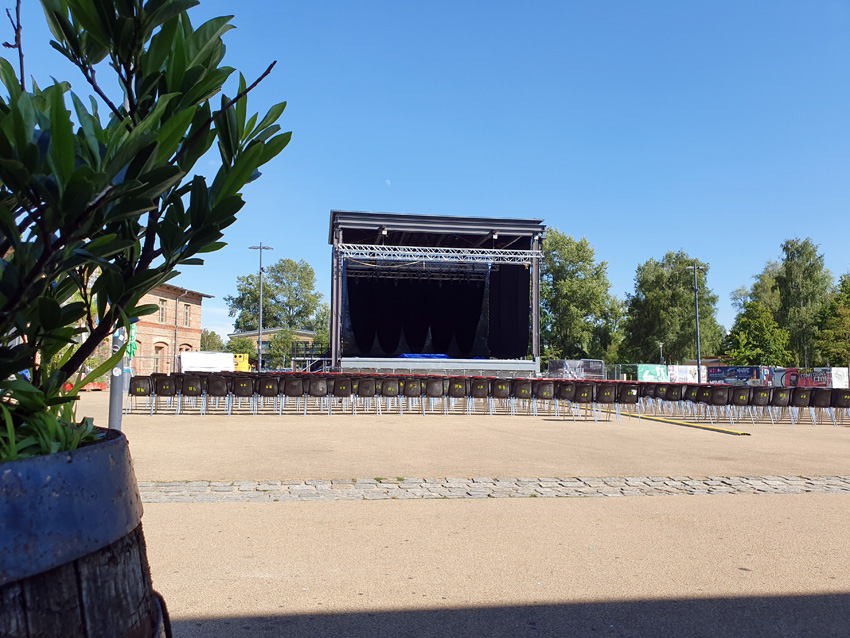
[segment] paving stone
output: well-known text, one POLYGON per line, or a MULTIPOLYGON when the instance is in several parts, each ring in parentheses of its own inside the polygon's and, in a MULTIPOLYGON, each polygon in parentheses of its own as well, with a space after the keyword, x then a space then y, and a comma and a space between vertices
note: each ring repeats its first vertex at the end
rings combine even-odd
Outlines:
POLYGON ((450 477, 443 479, 387 479, 379 482, 375 479, 322 479, 271 481, 243 481, 139 482, 140 493, 144 503, 175 502, 261 502, 459 498, 531 498, 538 497, 591 498, 629 496, 769 494, 830 493, 850 494, 850 476, 792 477, 721 477, 570 477, 468 478, 450 477))

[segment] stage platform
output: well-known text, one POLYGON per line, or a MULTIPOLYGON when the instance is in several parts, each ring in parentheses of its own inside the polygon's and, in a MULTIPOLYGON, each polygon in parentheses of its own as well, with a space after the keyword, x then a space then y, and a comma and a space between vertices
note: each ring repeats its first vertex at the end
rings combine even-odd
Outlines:
POLYGON ((394 358, 342 357, 340 364, 341 371, 358 372, 369 372, 393 374, 427 374, 500 377, 539 377, 539 361, 529 360, 478 359, 394 358))

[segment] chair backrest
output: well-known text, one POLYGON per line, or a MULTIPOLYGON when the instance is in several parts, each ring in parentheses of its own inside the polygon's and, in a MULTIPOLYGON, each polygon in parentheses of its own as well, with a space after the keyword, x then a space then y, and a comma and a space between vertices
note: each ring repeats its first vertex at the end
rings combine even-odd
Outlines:
POLYGON ((770 405, 773 407, 787 407, 790 402, 791 394, 790 389, 784 388, 773 388, 770 405))
POLYGON ((342 397, 342 398, 351 396, 352 390, 351 379, 348 377, 333 377, 333 388, 332 392, 335 397, 342 397))
POLYGON ((512 382, 512 388, 513 396, 519 399, 530 399, 532 396, 532 380, 525 378, 514 378, 512 382))
POLYGON ((495 398, 502 399, 509 398, 511 395, 511 379, 494 379, 491 388, 491 396, 495 398))
POLYGON ((279 382, 277 376, 264 376, 259 379, 259 383, 257 387, 257 395, 265 397, 273 397, 277 395, 279 391, 279 382))
POLYGON ((814 388, 812 391, 811 407, 820 408, 829 408, 831 405, 832 389, 828 388, 814 388))
POLYGON ((577 403, 593 403, 595 400, 595 384, 588 382, 577 382, 575 394, 573 401, 577 403))
POLYGON ((440 397, 444 396, 444 388, 443 379, 440 377, 429 377, 425 382, 425 396, 432 398, 440 397))
POLYGON ((366 398, 370 398, 375 396, 377 392, 376 387, 376 379, 373 377, 363 377, 358 380, 357 391, 356 390, 358 396, 366 398))
POLYGON ((770 405, 772 392, 772 388, 766 387, 756 387, 751 389, 750 398, 750 405, 755 406, 762 407, 770 405))
POLYGON ((637 403, 639 399, 639 385, 632 383, 621 383, 619 386, 617 402, 621 404, 631 404, 633 405, 637 403))
POLYGON ((173 379, 169 377, 158 376, 153 378, 154 382, 155 394, 159 396, 175 396, 177 392, 173 379))
POLYGON ((329 383, 326 377, 318 375, 310 376, 309 389, 309 396, 314 397, 326 397, 329 393, 329 383))
POLYGON ((642 382, 639 387, 640 398, 655 398, 656 394, 655 393, 656 384, 654 383, 642 382))
POLYGON ((812 397, 812 389, 804 387, 795 387, 792 391, 791 400, 790 404, 794 407, 809 407, 812 397))
POLYGON ((557 385, 556 392, 557 399, 560 401, 573 401, 576 390, 576 383, 573 381, 559 381, 557 385))
POLYGON ((831 407, 842 409, 846 409, 850 408, 850 390, 843 388, 836 388, 832 390, 831 407))
POLYGON ((400 380, 396 377, 383 377, 381 380, 381 386, 380 390, 381 396, 392 398, 400 396, 400 380))
POLYGON ((459 398, 467 396, 466 381, 463 377, 452 377, 449 379, 448 396, 455 398, 459 398))
POLYGON ((305 395, 304 384, 304 377, 293 375, 288 375, 282 380, 283 384, 279 389, 285 396, 292 397, 299 397, 305 395))
POLYGON ((240 376, 232 378, 231 392, 234 396, 241 397, 249 397, 254 395, 254 379, 246 376, 240 376))
POLYGON ((618 391, 617 384, 613 382, 602 382, 597 385, 596 400, 597 403, 607 404, 611 404, 615 403, 618 397, 618 391))
POLYGON ((736 406, 745 406, 750 404, 750 400, 752 388, 745 386, 734 386, 729 389, 731 390, 730 403, 736 406))
POLYGON ((688 384, 686 389, 684 393, 684 398, 688 401, 695 403, 698 401, 698 395, 700 386, 693 384, 688 384))
POLYGON ((203 389, 201 377, 194 375, 184 375, 182 382, 182 396, 192 397, 201 396, 203 389))
POLYGON ((405 397, 417 397, 422 395, 422 384, 420 379, 415 377, 407 377, 403 379, 403 386, 402 391, 405 397))
POLYGON ((471 378, 470 393, 473 398, 485 398, 489 396, 490 388, 490 383, 489 379, 482 377, 471 378))
POLYGON ((678 401, 682 400, 684 390, 686 390, 687 386, 683 384, 669 384, 666 389, 665 400, 668 401, 678 401))
POLYGON ((223 397, 227 396, 229 392, 227 379, 223 376, 217 375, 210 375, 207 380, 207 395, 215 397, 223 397))
POLYGON ((667 390, 669 385, 664 383, 660 383, 655 385, 654 392, 655 398, 662 400, 666 400, 667 390))
POLYGON ((697 402, 702 403, 710 403, 711 395, 712 391, 712 387, 708 385, 702 385, 698 386, 697 393, 697 402))
POLYGON ((148 376, 133 376, 130 381, 129 394, 132 396, 149 396, 152 392, 152 379, 148 376))
POLYGON ((534 387, 534 394, 538 399, 547 400, 553 399, 555 392, 555 384, 553 380, 549 379, 541 379, 536 381, 536 385, 534 387))
POLYGON ((730 397, 730 386, 722 385, 715 385, 710 388, 710 394, 709 403, 714 406, 719 406, 728 405, 730 397))

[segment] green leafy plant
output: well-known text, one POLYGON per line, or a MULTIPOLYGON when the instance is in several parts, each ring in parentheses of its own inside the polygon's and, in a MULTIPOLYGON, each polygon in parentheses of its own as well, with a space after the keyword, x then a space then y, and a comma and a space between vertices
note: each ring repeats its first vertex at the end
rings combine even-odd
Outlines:
POLYGON ((235 69, 222 65, 225 50, 222 36, 233 27, 230 16, 214 18, 195 28, 187 13, 196 0, 41 0, 53 38, 50 44, 76 66, 93 94, 78 96, 66 81, 25 88, 19 23, 15 31, 20 71, 0 57, 0 78, 6 94, 0 96, 0 425, 0 461, 70 449, 94 437, 91 421, 75 422, 74 399, 81 385, 110 369, 124 353, 119 351, 84 378, 78 372, 115 329, 158 309, 140 302, 144 294, 177 275, 177 266, 203 264, 198 256, 222 248, 223 229, 233 223, 244 202, 241 190, 260 175, 258 169, 282 151, 292 137, 276 124, 287 103, 276 104, 261 118, 247 113, 247 94, 272 70, 273 64, 250 87, 240 73, 234 99, 221 92, 235 69), (221 162, 211 184, 192 169, 216 143, 221 162), (107 65, 115 85, 101 86, 97 72, 107 65), (66 393, 62 386, 73 378, 73 388, 66 393))

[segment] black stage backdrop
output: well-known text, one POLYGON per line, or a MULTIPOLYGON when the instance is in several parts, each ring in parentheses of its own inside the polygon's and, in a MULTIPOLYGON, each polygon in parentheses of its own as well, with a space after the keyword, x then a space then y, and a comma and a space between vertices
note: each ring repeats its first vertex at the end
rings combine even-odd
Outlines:
POLYGON ((499 265, 491 268, 485 279, 465 281, 428 280, 426 276, 416 279, 399 279, 381 276, 351 277, 344 273, 342 320, 342 357, 396 357, 403 353, 422 354, 445 354, 454 358, 521 358, 527 356, 529 335, 529 271, 524 265, 499 265))

